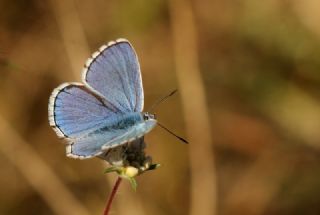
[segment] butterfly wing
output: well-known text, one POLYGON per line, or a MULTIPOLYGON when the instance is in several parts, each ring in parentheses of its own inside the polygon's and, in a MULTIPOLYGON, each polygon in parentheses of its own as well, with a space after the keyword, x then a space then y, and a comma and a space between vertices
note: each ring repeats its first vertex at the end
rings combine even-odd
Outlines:
POLYGON ((116 147, 125 143, 133 141, 136 139, 140 138, 150 131, 156 124, 156 120, 150 119, 151 120, 144 121, 131 126, 124 129, 116 129, 108 131, 95 132, 94 135, 89 135, 83 138, 78 139, 67 147, 67 155, 70 157, 84 159, 100 155, 110 149, 116 147))
POLYGON ((49 107, 49 117, 50 125, 53 126, 58 136, 68 140, 67 153, 68 156, 78 158, 88 158, 99 155, 109 149, 142 136, 149 131, 155 126, 155 122, 144 122, 124 129, 104 130, 103 128, 110 125, 110 121, 120 115, 132 112, 141 112, 143 108, 144 96, 140 68, 137 56, 133 48, 129 42, 123 39, 114 42, 110 42, 107 46, 103 46, 87 60, 83 73, 83 81, 85 85, 78 83, 70 83, 64 84, 55 89, 50 98, 49 107))
POLYGON ((58 136, 72 141, 72 139, 78 138, 90 132, 98 129, 104 126, 107 121, 117 114, 110 105, 103 99, 93 93, 82 84, 78 83, 66 83, 61 85, 53 91, 49 101, 49 122, 56 132, 58 136))
POLYGON ((150 131, 156 126, 157 122, 155 119, 150 119, 145 121, 144 121, 133 126, 127 131, 121 135, 117 136, 117 138, 105 143, 102 147, 103 150, 106 150, 114 147, 121 144, 132 141, 143 136, 150 131))
POLYGON ((120 112, 124 113, 131 112, 141 112, 143 108, 144 96, 140 68, 137 56, 132 46, 127 40, 120 39, 115 42, 109 42, 107 46, 103 46, 87 60, 83 73, 83 81, 87 87, 102 97, 116 109, 120 112))

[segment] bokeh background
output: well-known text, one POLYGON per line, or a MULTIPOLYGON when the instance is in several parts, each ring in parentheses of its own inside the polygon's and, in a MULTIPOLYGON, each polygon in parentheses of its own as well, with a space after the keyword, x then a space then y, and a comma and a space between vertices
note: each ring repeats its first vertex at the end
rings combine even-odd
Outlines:
POLYGON ((316 0, 270 0, 266 1, 244 0, 231 1, 219 0, 182 1, 138 0, 129 1, 31 0, 0 0, 0 214, 39 214, 76 215, 102 214, 106 200, 116 179, 116 175, 103 175, 105 165, 100 159, 74 160, 66 157, 64 145, 49 126, 47 118, 48 98, 53 89, 64 81, 80 81, 80 71, 86 59, 103 44, 120 37, 129 39, 137 51, 141 64, 145 93, 145 107, 150 107, 153 102, 177 87, 180 93, 159 106, 156 112, 160 121, 175 132, 187 138, 192 143, 185 145, 158 127, 146 136, 147 152, 163 167, 138 177, 138 188, 135 193, 126 181, 122 183, 112 208, 112 214, 148 215, 179 214, 220 215, 279 215, 320 214, 320 16, 320 2, 316 0))

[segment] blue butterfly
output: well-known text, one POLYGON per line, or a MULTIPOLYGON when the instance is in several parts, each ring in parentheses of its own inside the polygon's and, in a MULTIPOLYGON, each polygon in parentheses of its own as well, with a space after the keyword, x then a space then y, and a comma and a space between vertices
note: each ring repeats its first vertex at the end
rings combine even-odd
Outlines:
POLYGON ((140 68, 137 56, 131 44, 126 39, 118 39, 103 46, 88 59, 83 70, 82 77, 83 83, 65 83, 56 88, 52 93, 49 102, 49 122, 59 137, 67 140, 67 145, 66 150, 67 156, 74 158, 85 159, 101 155, 110 149, 114 148, 142 137, 156 126, 157 122, 154 115, 142 112, 144 103, 144 95, 140 68))

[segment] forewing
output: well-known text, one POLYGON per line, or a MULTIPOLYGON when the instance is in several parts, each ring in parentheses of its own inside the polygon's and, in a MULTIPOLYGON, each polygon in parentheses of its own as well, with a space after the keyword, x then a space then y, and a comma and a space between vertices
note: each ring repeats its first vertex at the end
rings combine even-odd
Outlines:
POLYGON ((141 112, 143 108, 144 96, 140 68, 137 56, 131 44, 126 40, 120 39, 115 42, 109 42, 107 46, 104 45, 87 60, 83 73, 83 82, 92 90, 96 93, 102 96, 119 111, 124 113, 131 112, 141 112))
POLYGON ((80 83, 66 83, 61 85, 53 91, 49 101, 49 120, 50 124, 54 129, 59 137, 70 139, 78 138, 86 134, 103 127, 108 119, 116 114, 112 107, 101 98, 93 93, 80 83))

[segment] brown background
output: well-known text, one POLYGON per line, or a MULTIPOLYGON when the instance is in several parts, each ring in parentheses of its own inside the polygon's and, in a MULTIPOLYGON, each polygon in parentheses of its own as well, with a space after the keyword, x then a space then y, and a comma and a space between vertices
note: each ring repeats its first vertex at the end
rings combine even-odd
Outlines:
POLYGON ((274 0, 266 1, 244 0, 233 1, 215 0, 185 1, 135 0, 131 1, 37 0, 0 0, 0 214, 78 214, 101 214, 116 175, 103 175, 104 165, 99 159, 80 161, 65 157, 65 148, 48 124, 47 115, 48 98, 52 90, 62 82, 80 80, 80 71, 87 57, 103 44, 120 37, 129 39, 137 51, 141 64, 145 94, 145 107, 150 107, 155 100, 176 88, 180 90, 178 94, 158 107, 157 114, 160 121, 175 132, 193 141, 187 147, 158 127, 147 136, 148 152, 155 161, 162 164, 161 168, 137 178, 139 188, 135 193, 126 181, 122 185, 113 205, 112 214, 175 214, 224 214, 251 215, 320 214, 320 21, 320 3, 316 0, 274 0), (195 90, 189 89, 194 80, 195 90), (190 106, 197 108, 190 114, 190 106), (201 149, 207 153, 201 157, 201 149))

